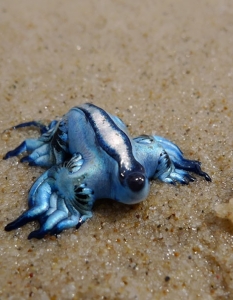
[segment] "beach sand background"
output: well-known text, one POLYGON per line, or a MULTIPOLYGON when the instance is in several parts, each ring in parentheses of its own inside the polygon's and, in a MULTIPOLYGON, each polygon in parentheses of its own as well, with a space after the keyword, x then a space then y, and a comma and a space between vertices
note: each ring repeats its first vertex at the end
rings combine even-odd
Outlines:
POLYGON ((190 0, 138 1, 113 0, 87 1, 62 0, 18 1, 0 1, 0 127, 1 137, 0 150, 1 156, 27 138, 38 136, 38 132, 32 129, 3 131, 18 123, 33 120, 49 121, 67 112, 71 107, 87 102, 92 102, 124 120, 133 136, 141 134, 157 134, 172 140, 180 147, 188 158, 200 160, 205 171, 212 177, 212 184, 197 176, 197 181, 186 186, 171 186, 154 180, 148 199, 138 205, 128 206, 110 201, 98 201, 94 208, 94 216, 79 229, 67 230, 56 238, 49 236, 41 240, 27 240, 28 234, 39 226, 35 221, 13 232, 4 232, 4 226, 15 218, 27 208, 27 194, 31 185, 44 170, 19 163, 19 158, 14 158, 0 162, 0 299, 155 299, 233 299, 233 224, 227 219, 218 218, 215 209, 217 204, 226 203, 232 198, 233 132, 233 2, 229 0, 212 0, 194 1, 190 0))

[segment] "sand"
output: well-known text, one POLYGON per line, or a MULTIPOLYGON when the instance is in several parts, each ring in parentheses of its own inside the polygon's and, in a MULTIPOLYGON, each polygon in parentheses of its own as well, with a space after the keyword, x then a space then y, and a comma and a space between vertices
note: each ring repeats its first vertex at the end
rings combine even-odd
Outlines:
POLYGON ((3 131, 18 123, 33 120, 49 121, 64 114, 73 106, 90 101, 123 119, 133 136, 141 134, 157 134, 170 139, 180 147, 188 158, 200 160, 204 169, 212 178, 212 184, 197 176, 196 181, 186 186, 179 185, 173 186, 156 181, 152 182, 150 194, 147 200, 137 205, 129 206, 105 200, 98 201, 94 208, 94 216, 78 230, 74 229, 67 230, 57 237, 48 236, 41 240, 27 240, 28 234, 39 226, 35 221, 13 232, 4 232, 4 226, 15 218, 27 208, 27 194, 31 185, 44 170, 19 163, 19 157, 0 161, 0 209, 1 213, 0 224, 0 299, 144 299, 233 299, 233 225, 227 217, 233 212, 219 213, 219 204, 226 204, 233 196, 232 186, 233 144, 233 80, 233 2, 229 0, 213 0, 193 1, 189 0, 139 1, 120 0, 110 1, 47 0, 0 1, 0 127, 1 137, 0 150, 1 156, 27 138, 38 136, 38 131, 31 129, 3 131))

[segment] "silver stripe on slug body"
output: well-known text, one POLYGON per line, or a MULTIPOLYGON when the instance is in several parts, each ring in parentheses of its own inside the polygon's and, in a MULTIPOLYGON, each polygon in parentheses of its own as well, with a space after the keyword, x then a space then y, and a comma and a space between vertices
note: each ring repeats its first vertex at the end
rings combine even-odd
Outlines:
POLYGON ((139 172, 138 167, 142 172, 143 168, 135 159, 132 152, 132 147, 130 139, 127 136, 115 123, 107 113, 102 109, 92 104, 85 104, 77 108, 82 110, 87 117, 97 137, 99 143, 102 149, 109 155, 115 159, 118 163, 120 167, 120 173, 121 177, 124 177, 125 172, 130 171, 137 169, 139 172))

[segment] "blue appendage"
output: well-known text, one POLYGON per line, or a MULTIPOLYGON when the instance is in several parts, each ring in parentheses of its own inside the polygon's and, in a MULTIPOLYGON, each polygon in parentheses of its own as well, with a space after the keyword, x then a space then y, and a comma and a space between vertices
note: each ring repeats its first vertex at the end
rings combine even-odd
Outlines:
POLYGON ((62 163, 67 155, 67 133, 66 135, 67 127, 63 124, 66 122, 62 121, 58 122, 56 119, 47 126, 35 121, 23 123, 15 126, 12 128, 21 128, 25 127, 34 126, 38 127, 43 134, 37 139, 28 139, 23 142, 17 147, 13 150, 7 152, 3 159, 7 159, 11 157, 17 156, 25 152, 31 153, 21 158, 20 162, 27 162, 31 166, 51 167, 53 165, 57 163, 62 163))
POLYGON ((166 183, 174 184, 178 182, 182 184, 187 184, 196 179, 188 172, 192 172, 204 177, 208 181, 212 181, 208 174, 202 171, 200 166, 200 162, 192 160, 188 160, 184 158, 183 154, 179 148, 175 144, 168 140, 164 138, 157 136, 150 136, 145 135, 137 137, 133 140, 141 146, 137 152, 139 156, 139 160, 142 160, 142 164, 146 166, 147 171, 149 178, 157 178, 162 181, 166 183))
MULTIPOLYGON (((154 138, 157 142, 161 144, 161 145, 165 150, 169 156, 170 160, 173 162, 174 166, 177 170, 181 170, 196 173, 198 175, 204 177, 207 181, 211 181, 211 180, 210 176, 206 173, 202 171, 201 166, 201 162, 200 162, 196 160, 189 160, 184 158, 183 153, 180 149, 180 148, 170 141, 162 137, 156 136, 154 136, 154 138)), ((179 173, 184 173, 184 172, 179 171, 181 172, 179 173)), ((189 173, 185 172, 185 174, 189 173)))
POLYGON ((29 209, 14 221, 8 224, 5 228, 6 232, 20 227, 31 221, 38 219, 41 226, 38 230, 31 232, 28 237, 29 239, 34 238, 41 239, 47 234, 58 234, 65 229, 77 226, 92 216, 93 196, 93 191, 84 184, 74 185, 84 179, 78 174, 83 164, 83 160, 81 154, 77 154, 69 161, 60 166, 54 166, 44 173, 33 185, 29 193, 29 209))
POLYGON ((35 127, 39 129, 41 134, 47 133, 51 128, 55 127, 55 125, 56 125, 58 121, 57 120, 53 120, 49 125, 45 125, 42 123, 38 121, 33 121, 22 123, 12 127, 11 129, 17 129, 27 127, 35 127))

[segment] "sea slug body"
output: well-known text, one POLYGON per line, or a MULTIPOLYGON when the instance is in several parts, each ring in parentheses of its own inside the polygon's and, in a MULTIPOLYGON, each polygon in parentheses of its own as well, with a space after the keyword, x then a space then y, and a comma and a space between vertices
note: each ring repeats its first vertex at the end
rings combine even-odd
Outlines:
POLYGON ((211 181, 209 175, 201 170, 200 162, 186 159, 180 149, 172 142, 162 137, 151 135, 143 135, 132 139, 125 124, 117 117, 90 103, 73 108, 59 120, 54 120, 47 126, 35 121, 19 124, 13 128, 18 128, 30 126, 36 126, 41 130, 41 136, 37 139, 27 139, 16 148, 5 155, 4 160, 24 152, 28 154, 22 158, 20 162, 26 162, 30 165, 43 167, 47 169, 36 181, 31 187, 28 198, 29 209, 15 220, 6 226, 5 230, 9 231, 20 227, 33 220, 39 220, 40 228, 30 233, 28 238, 42 238, 47 234, 58 234, 65 229, 79 226, 88 219, 92 217, 92 208, 95 201, 102 198, 107 198, 127 204, 137 203, 147 198, 149 191, 149 180, 158 179, 164 182, 173 184, 177 182, 187 184, 195 178, 188 172, 192 172, 204 177, 207 181, 211 181))

